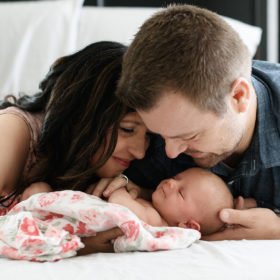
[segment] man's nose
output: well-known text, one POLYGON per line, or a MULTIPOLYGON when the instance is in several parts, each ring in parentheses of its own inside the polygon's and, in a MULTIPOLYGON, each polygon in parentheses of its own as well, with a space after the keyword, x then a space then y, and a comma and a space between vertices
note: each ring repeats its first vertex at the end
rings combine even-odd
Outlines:
POLYGON ((180 139, 171 139, 165 138, 165 149, 166 153, 169 158, 175 158, 180 154, 187 150, 188 146, 186 142, 180 139))

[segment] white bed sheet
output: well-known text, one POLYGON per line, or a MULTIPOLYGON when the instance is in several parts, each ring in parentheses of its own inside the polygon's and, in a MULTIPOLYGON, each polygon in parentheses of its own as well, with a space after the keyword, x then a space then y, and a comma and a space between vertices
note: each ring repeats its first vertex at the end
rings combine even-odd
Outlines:
POLYGON ((70 258, 53 263, 38 263, 23 261, 18 261, 0 258, 0 269, 1 279, 10 280, 20 279, 23 280, 80 280, 105 279, 124 280, 128 279, 145 280, 149 279, 194 280, 200 279, 217 280, 235 280, 239 279, 254 280, 262 279, 269 280, 280 280, 280 265, 279 261, 280 241, 265 241, 261 240, 255 241, 241 240, 243 241, 225 241, 213 242, 199 241, 195 243, 189 248, 181 250, 162 251, 152 252, 138 252, 109 254, 99 253, 86 256, 70 258))

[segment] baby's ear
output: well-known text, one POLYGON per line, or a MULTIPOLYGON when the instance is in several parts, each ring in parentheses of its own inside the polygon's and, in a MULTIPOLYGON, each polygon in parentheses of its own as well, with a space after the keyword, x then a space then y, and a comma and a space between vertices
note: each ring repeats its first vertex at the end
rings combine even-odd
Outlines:
POLYGON ((192 220, 190 220, 187 222, 180 222, 178 225, 179 227, 193 229, 200 231, 200 225, 197 221, 190 219, 192 220))

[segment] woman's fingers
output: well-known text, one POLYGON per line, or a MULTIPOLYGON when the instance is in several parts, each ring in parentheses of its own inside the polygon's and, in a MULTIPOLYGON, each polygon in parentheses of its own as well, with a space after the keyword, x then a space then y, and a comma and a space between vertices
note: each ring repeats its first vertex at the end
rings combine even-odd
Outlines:
POLYGON ((112 178, 103 178, 101 179, 100 179, 98 183, 96 183, 95 187, 92 193, 94 195, 100 197, 102 197, 104 191, 110 183, 112 180, 112 178))
POLYGON ((93 184, 87 189, 87 193, 100 197, 104 196, 104 197, 108 198, 113 192, 123 187, 125 187, 129 193, 133 198, 137 198, 138 197, 141 190, 141 188, 129 180, 128 181, 125 177, 119 176, 118 176, 114 178, 104 178, 100 179, 97 183, 93 184))
POLYGON ((106 188, 103 192, 104 197, 108 197, 116 190, 123 187, 127 187, 127 180, 125 178, 118 176, 114 178, 113 179, 109 184, 108 184, 106 188))

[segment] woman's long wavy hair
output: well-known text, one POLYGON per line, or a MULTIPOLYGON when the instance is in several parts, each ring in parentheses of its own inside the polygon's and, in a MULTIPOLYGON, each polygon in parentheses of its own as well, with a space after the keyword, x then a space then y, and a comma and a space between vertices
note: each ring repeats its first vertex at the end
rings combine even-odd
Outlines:
POLYGON ((71 189, 84 191, 90 183, 97 181, 96 170, 106 162, 113 152, 116 145, 120 121, 130 109, 124 106, 114 95, 121 70, 122 57, 127 48, 123 45, 115 42, 103 42, 92 44, 78 52, 58 59, 52 66, 46 77, 40 84, 41 91, 33 96, 24 96, 11 102, 9 98, 0 104, 0 109, 12 106, 31 112, 43 112, 45 117, 36 149, 36 161, 28 177, 19 187, 18 192, 22 192, 30 183, 38 181, 48 182, 54 190, 71 189), (99 149, 104 150, 97 162, 92 163, 92 158, 99 149))

